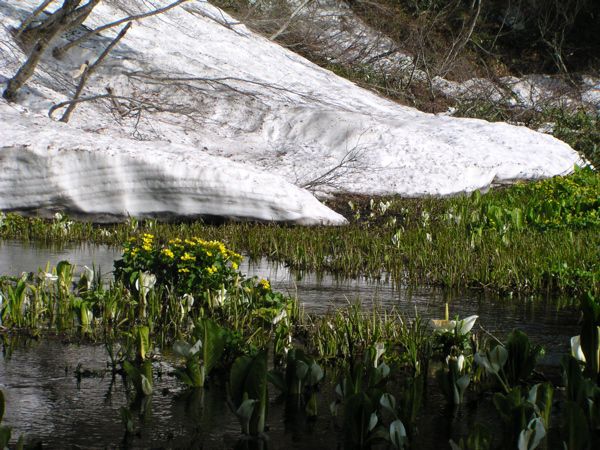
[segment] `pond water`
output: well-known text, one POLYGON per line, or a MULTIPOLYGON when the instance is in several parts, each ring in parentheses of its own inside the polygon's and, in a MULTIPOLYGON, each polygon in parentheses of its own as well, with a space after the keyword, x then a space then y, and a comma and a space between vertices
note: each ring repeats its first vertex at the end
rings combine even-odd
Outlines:
MULTIPOLYGON (((0 385, 7 397, 7 410, 4 424, 14 427, 14 435, 24 434, 29 442, 42 442, 45 448, 233 448, 240 433, 237 420, 224 402, 224 387, 211 385, 201 399, 186 396, 180 383, 167 373, 172 369, 167 358, 156 364, 162 367, 163 376, 157 381, 151 409, 137 435, 125 443, 118 409, 128 403, 122 381, 111 382, 110 376, 83 378, 79 384, 72 373, 79 364, 84 369, 103 371, 108 359, 103 346, 66 344, 51 340, 19 345, 4 354, 0 362, 0 385)), ((362 279, 340 280, 330 275, 301 274, 292 272, 282 265, 261 260, 256 262, 246 261, 240 268, 245 273, 270 279, 273 289, 286 292, 298 299, 307 312, 320 313, 358 300, 369 307, 376 304, 384 308, 396 308, 409 317, 419 314, 424 317, 443 317, 445 301, 449 302, 451 316, 479 315, 478 324, 501 339, 514 327, 525 331, 535 343, 543 345, 547 351, 541 362, 545 366, 557 366, 561 356, 569 351, 569 337, 578 334, 578 315, 573 309, 558 309, 554 300, 545 298, 504 299, 474 291, 455 293, 429 288, 408 289, 394 287, 392 283, 362 279)), ((55 264, 65 259, 78 266, 94 265, 109 277, 114 259, 120 258, 120 249, 101 246, 43 247, 16 242, 0 242, 0 274, 17 274, 55 264)), ((308 422, 301 416, 283 414, 284 406, 273 401, 269 415, 269 448, 336 448, 339 438, 330 421, 326 395, 317 422, 308 422)), ((422 446, 412 448, 447 448, 448 438, 461 429, 450 426, 457 420, 442 407, 444 400, 438 398, 427 411, 428 417, 421 430, 422 446)), ((469 427, 477 417, 486 416, 486 405, 461 410, 461 427, 469 427)))

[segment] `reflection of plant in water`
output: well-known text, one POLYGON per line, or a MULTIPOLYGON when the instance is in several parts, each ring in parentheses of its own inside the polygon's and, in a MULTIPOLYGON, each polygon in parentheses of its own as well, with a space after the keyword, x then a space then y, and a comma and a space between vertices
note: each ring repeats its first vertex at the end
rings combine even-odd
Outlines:
POLYGON ((258 437, 265 431, 268 398, 267 391, 267 350, 262 350, 254 356, 245 355, 236 359, 230 371, 229 391, 232 408, 240 422, 243 435, 258 437))
POLYGON ((323 370, 314 359, 308 356, 300 349, 291 348, 288 352, 286 358, 284 372, 280 369, 274 369, 268 372, 269 381, 283 393, 288 399, 295 400, 297 409, 304 403, 306 412, 309 417, 316 417, 317 413, 317 398, 318 386, 324 376, 323 370))
POLYGON ((384 361, 379 362, 385 351, 385 346, 380 343, 371 347, 364 355, 362 363, 351 358, 349 365, 335 389, 337 399, 329 406, 333 415, 337 417, 340 406, 342 406, 344 438, 348 448, 366 448, 379 441, 389 442, 394 448, 404 448, 407 442, 407 434, 404 425, 397 415, 395 396, 385 392, 384 388, 389 380, 390 368, 384 361), (391 423, 386 425, 384 419, 385 415, 393 417, 391 423))
MULTIPOLYGON (((2 390, 0 390, 0 449, 7 449, 9 443, 11 439, 12 431, 11 427, 1 425, 4 416, 5 410, 5 399, 4 394, 2 390)), ((20 436, 16 444, 16 450, 22 450, 24 445, 23 436, 20 436)))

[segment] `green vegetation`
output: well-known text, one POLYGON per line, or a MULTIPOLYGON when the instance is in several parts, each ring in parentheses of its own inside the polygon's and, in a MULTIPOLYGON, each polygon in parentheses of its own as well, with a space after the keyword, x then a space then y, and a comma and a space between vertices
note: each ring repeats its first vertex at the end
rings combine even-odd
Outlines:
MULTIPOLYGON (((504 444, 513 447, 520 442, 530 449, 538 447, 550 429, 560 432, 566 442, 584 436, 576 448, 589 449, 598 432, 596 409, 582 409, 598 400, 599 306, 591 293, 582 300, 583 321, 580 336, 572 338, 582 346, 573 352, 582 360, 566 359, 565 378, 569 390, 563 430, 550 418, 554 386, 534 383, 533 376, 541 350, 519 331, 512 331, 504 343, 472 334, 477 316, 429 321, 406 319, 396 311, 364 311, 358 304, 321 316, 300 315, 296 301, 272 290, 268 281, 245 277, 236 270, 241 257, 221 243, 192 237, 186 240, 171 239, 162 243, 148 232, 126 244, 122 259, 116 262, 117 280, 107 287, 100 284, 96 275, 86 268, 77 282, 76 268, 64 260, 54 269, 13 279, 4 278, 0 284, 0 315, 4 332, 13 335, 27 334, 42 337, 57 333, 63 338, 103 341, 109 358, 107 373, 122 376, 131 402, 118 411, 125 429, 125 439, 134 439, 134 410, 141 417, 150 412, 156 376, 154 360, 171 348, 179 364, 173 374, 192 394, 214 382, 213 373, 228 374, 228 403, 240 421, 243 441, 264 442, 268 427, 269 382, 277 387, 299 411, 301 407, 308 418, 319 416, 319 394, 336 380, 335 400, 329 407, 343 433, 344 448, 359 449, 381 444, 400 449, 409 448, 416 432, 429 368, 437 369, 439 385, 449 404, 456 407, 490 393, 504 429, 504 444)), ((480 427, 477 435, 467 436, 467 441, 487 442, 487 448, 493 448, 489 437, 480 427)), ((383 214, 388 206, 374 206, 383 214)), ((381 218, 373 216, 365 220, 378 222, 381 218)))
POLYGON ((347 277, 363 275, 376 278, 385 274, 398 284, 427 284, 454 287, 478 287, 502 292, 523 293, 559 292, 581 294, 590 291, 599 294, 600 249, 600 175, 589 169, 580 169, 572 175, 531 183, 522 183, 487 193, 449 198, 400 199, 396 198, 378 200, 359 198, 335 200, 330 205, 350 218, 351 224, 345 227, 291 227, 268 224, 232 223, 213 227, 202 222, 169 224, 147 221, 100 227, 85 222, 73 222, 63 217, 48 221, 37 218, 28 219, 14 214, 3 215, 0 219, 0 238, 27 240, 49 243, 90 242, 116 245, 127 241, 123 262, 117 265, 117 273, 127 288, 136 282, 136 274, 150 271, 162 281, 173 283, 176 292, 203 296, 207 287, 214 288, 235 276, 236 255, 210 256, 209 240, 219 240, 252 258, 264 257, 285 263, 295 269, 332 272, 347 277), (171 252, 207 263, 207 270, 219 269, 212 277, 204 277, 201 285, 195 282, 202 274, 184 261, 166 265, 159 270, 156 265, 168 262, 168 256, 158 251, 171 252), (144 233, 156 235, 154 254, 144 250, 144 233), (205 244, 195 247, 187 242, 195 236, 204 236, 205 244))

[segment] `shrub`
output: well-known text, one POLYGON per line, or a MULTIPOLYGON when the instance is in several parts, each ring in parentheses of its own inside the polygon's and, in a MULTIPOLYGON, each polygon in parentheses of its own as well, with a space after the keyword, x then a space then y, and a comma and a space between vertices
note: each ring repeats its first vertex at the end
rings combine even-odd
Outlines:
POLYGON ((115 262, 115 278, 122 280, 129 288, 133 287, 140 277, 140 273, 148 272, 154 275, 158 284, 168 286, 178 295, 190 294, 195 295, 201 295, 208 291, 217 291, 232 285, 239 276, 238 267, 242 256, 226 248, 222 242, 216 241, 206 241, 197 237, 183 240, 179 238, 172 239, 163 245, 159 245, 153 234, 146 233, 137 238, 131 238, 124 248, 122 259, 115 262))

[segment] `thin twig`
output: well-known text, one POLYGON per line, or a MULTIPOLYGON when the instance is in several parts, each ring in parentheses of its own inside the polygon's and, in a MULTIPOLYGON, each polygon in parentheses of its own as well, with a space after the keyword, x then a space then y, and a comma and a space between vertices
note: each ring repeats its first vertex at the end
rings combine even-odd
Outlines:
MULTIPOLYGON (((119 41, 121 40, 130 28, 132 24, 130 21, 119 33, 111 43, 107 47, 93 64, 87 66, 82 74, 74 95, 73 100, 77 100, 79 98, 88 79, 92 73, 102 62, 119 41)), ((73 111, 78 103, 71 102, 60 120, 62 122, 68 122, 73 111)))
POLYGON ((166 12, 182 3, 189 1, 190 0, 178 0, 164 7, 144 13, 130 16, 124 18, 104 25, 94 29, 86 33, 80 37, 60 47, 53 48, 53 56, 60 58, 71 48, 82 43, 92 37, 103 31, 120 25, 124 23, 135 21, 166 12))
POLYGON ((269 39, 272 41, 274 40, 282 34, 289 26, 292 21, 301 11, 303 9, 313 0, 306 0, 294 10, 286 22, 280 27, 278 31, 271 35, 269 39))

